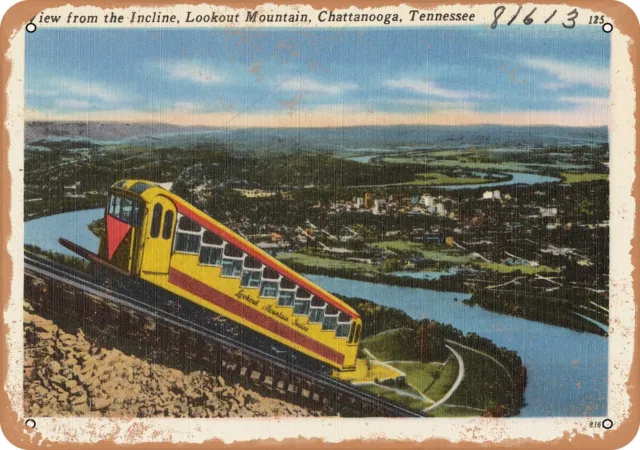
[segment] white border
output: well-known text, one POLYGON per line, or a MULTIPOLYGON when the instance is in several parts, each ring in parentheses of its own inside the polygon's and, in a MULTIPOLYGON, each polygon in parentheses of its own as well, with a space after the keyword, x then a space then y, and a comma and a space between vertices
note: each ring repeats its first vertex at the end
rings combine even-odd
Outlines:
MULTIPOLYGON (((230 442, 272 437, 278 440, 297 437, 321 438, 328 442, 338 442, 345 439, 374 439, 378 438, 419 440, 441 438, 456 442, 467 440, 476 442, 531 438, 544 441, 577 435, 603 436, 606 430, 587 427, 591 418, 431 419, 421 421, 418 428, 414 419, 340 419, 336 418, 304 419, 153 419, 122 420, 87 418, 39 418, 37 428, 39 433, 54 441, 81 442, 97 442, 103 439, 113 439, 118 443, 167 442, 201 442, 215 438, 230 442)), ((632 266, 629 252, 635 214, 635 203, 631 195, 635 164, 634 91, 631 65, 627 55, 628 39, 615 29, 612 35, 612 81, 616 89, 611 93, 610 130, 611 156, 611 251, 611 334, 609 340, 609 416, 614 422, 614 430, 628 417, 630 404, 625 385, 633 354, 635 339, 635 308, 631 279, 632 266)), ((11 297, 4 319, 10 328, 9 339, 13 342, 22 342, 23 234, 23 186, 22 182, 24 121, 23 80, 25 31, 21 30, 12 39, 9 55, 15 65, 10 78, 7 125, 12 135, 9 162, 12 179, 11 207, 12 233, 9 243, 9 250, 13 259, 14 276, 11 285, 11 297)), ((22 414, 22 345, 13 345, 8 355, 9 369, 6 388, 14 408, 22 414)), ((472 6, 488 15, 497 5, 472 6)), ((554 7, 549 5, 538 5, 539 10, 554 7)))

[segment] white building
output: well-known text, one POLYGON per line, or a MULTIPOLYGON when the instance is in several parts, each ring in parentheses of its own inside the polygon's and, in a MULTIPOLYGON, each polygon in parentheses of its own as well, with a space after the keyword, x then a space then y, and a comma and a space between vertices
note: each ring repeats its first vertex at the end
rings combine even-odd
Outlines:
POLYGON ((496 190, 492 191, 485 191, 483 194, 482 199, 489 200, 501 200, 501 194, 499 190, 496 190))
POLYGON ((420 199, 420 203, 424 204, 427 208, 434 206, 434 197, 433 197, 429 195, 422 195, 420 199))
POLYGON ((435 212, 437 215, 444 216, 447 214, 445 206, 443 203, 437 203, 434 205, 435 211, 435 212))
POLYGON ((540 209, 540 215, 543 217, 553 217, 557 216, 558 211, 556 207, 549 207, 545 208, 540 206, 539 211, 540 209))
POLYGON ((382 199, 375 199, 374 202, 373 210, 374 214, 384 214, 388 209, 388 204, 386 200, 382 199))

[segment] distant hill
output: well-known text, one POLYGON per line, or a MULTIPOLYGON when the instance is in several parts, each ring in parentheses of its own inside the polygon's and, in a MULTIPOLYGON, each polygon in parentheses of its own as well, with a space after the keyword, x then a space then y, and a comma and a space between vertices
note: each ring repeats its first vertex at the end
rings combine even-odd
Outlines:
POLYGON ((25 142, 35 149, 47 149, 49 141, 59 146, 61 141, 75 141, 78 146, 90 147, 94 146, 125 145, 149 148, 191 147, 211 143, 222 144, 232 150, 273 151, 313 151, 368 152, 436 148, 463 148, 475 146, 521 148, 586 145, 597 146, 608 142, 608 131, 606 127, 592 128, 578 128, 543 126, 521 127, 487 125, 483 126, 371 126, 341 128, 275 129, 260 128, 240 129, 193 128, 162 124, 148 124, 57 122, 28 122, 25 128, 25 142))

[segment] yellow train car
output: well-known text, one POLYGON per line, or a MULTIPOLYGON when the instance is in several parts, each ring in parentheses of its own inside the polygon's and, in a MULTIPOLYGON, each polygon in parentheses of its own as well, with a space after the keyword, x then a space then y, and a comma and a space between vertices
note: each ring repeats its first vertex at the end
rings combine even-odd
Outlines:
POLYGON ((357 312, 342 301, 303 277, 226 227, 174 194, 151 182, 138 180, 122 180, 111 186, 106 212, 106 238, 101 241, 99 257, 131 276, 141 278, 234 321, 293 349, 325 363, 342 372, 355 371, 358 346, 362 329, 361 320, 357 312))

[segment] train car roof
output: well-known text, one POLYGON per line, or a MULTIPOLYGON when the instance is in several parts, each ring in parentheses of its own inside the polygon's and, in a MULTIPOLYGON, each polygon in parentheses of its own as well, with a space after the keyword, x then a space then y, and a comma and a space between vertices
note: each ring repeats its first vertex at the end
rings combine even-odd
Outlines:
POLYGON ((135 193, 147 201, 158 195, 164 195, 174 201, 179 213, 188 217, 210 231, 217 233, 222 238, 268 266, 272 268, 301 287, 313 294, 319 296, 340 310, 355 319, 361 317, 355 310, 343 301, 300 275, 284 264, 247 240, 240 237, 230 229, 204 213, 177 195, 172 193, 164 187, 154 182, 143 180, 120 180, 110 187, 135 193))

